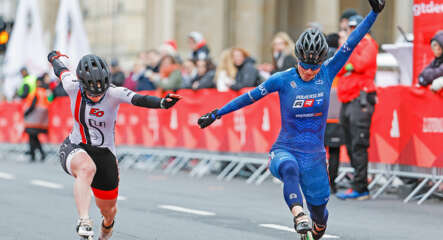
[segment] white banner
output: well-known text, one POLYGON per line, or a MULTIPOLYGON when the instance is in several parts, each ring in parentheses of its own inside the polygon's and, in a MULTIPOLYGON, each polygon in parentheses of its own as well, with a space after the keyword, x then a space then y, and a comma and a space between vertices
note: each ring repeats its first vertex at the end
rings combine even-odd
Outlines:
POLYGON ((61 0, 56 25, 56 37, 54 47, 54 49, 60 51, 60 52, 69 56, 70 63, 67 67, 74 72, 78 62, 81 58, 83 56, 90 53, 90 48, 88 40, 83 24, 82 16, 79 5, 77 0, 61 0))
POLYGON ((38 5, 36 0, 21 0, 18 5, 15 23, 13 29, 8 45, 5 57, 4 74, 5 72, 5 81, 3 87, 4 94, 10 101, 15 94, 17 87, 22 83, 22 77, 19 72, 22 67, 26 67, 30 74, 38 76, 44 72, 47 72, 49 66, 47 62, 46 57, 48 51, 45 47, 43 39, 42 26, 39 13, 38 5))

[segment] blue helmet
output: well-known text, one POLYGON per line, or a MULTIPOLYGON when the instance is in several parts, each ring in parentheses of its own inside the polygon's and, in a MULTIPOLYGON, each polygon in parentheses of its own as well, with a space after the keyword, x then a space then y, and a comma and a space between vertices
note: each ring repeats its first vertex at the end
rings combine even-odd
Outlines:
POLYGON ((348 23, 349 27, 355 27, 359 25, 363 20, 363 17, 360 15, 355 15, 349 18, 349 22, 348 23))

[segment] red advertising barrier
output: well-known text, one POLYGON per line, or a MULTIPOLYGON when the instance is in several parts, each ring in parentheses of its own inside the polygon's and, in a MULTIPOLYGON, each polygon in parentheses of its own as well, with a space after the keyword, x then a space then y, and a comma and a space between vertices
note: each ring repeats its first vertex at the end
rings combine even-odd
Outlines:
MULTIPOLYGON (((199 116, 215 108, 219 108, 241 93, 231 92, 221 93, 214 90, 181 90, 177 93, 184 97, 175 107, 168 110, 146 109, 124 104, 120 106, 115 135, 116 145, 136 145, 154 147, 197 149, 226 152, 244 152, 267 153, 280 132, 280 112, 278 94, 272 94, 253 104, 223 117, 208 128, 204 130, 199 129, 196 123, 199 116)), ((391 164, 403 164, 424 167, 443 167, 443 98, 424 88, 398 87, 378 88, 379 103, 376 107, 371 128, 371 146, 369 150, 370 161, 391 164)), ((9 142, 13 143, 24 142, 22 111, 19 103, 1 103, 0 108, 0 142, 9 142)), ((70 110, 69 98, 59 98, 54 101, 50 108, 50 124, 49 137, 43 140, 56 144, 61 143, 71 130, 73 122, 70 110)))
POLYGON ((413 57, 414 61, 413 76, 414 85, 418 80, 418 76, 425 67, 431 62, 434 57, 430 45, 430 41, 435 34, 440 30, 443 30, 443 0, 414 0, 413 10, 414 18, 414 27, 413 25, 414 33, 414 38, 413 57))
POLYGON ((372 119, 371 134, 369 154, 371 162, 378 162, 392 164, 402 164, 423 167, 443 167, 443 98, 424 88, 406 87, 390 87, 378 89, 379 104, 376 105, 375 112, 372 119))

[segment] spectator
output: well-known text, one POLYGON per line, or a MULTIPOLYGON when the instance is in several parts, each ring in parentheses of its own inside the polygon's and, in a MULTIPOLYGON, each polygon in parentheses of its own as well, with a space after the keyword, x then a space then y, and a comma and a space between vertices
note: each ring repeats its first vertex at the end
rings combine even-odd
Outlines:
POLYGON ((237 91, 243 88, 248 87, 254 87, 259 85, 260 81, 259 71, 254 67, 255 62, 256 61, 252 59, 247 51, 241 48, 233 48, 231 51, 232 58, 234 64, 237 69, 237 73, 235 77, 235 83, 230 86, 231 89, 237 91))
MULTIPOLYGON (((339 115, 341 107, 341 104, 337 96, 337 81, 333 81, 331 88, 327 122, 324 139, 325 141, 325 145, 329 154, 328 165, 328 169, 330 182, 331 191, 334 195, 337 191, 337 188, 335 184, 335 180, 338 175, 339 162, 340 156, 340 148, 344 143, 344 135, 343 128, 339 121, 339 115)), ((338 49, 339 35, 336 33, 332 33, 325 36, 329 47, 328 58, 332 57, 338 49)))
POLYGON ((111 73, 111 83, 119 87, 124 85, 125 80, 125 76, 119 65, 119 63, 117 59, 112 59, 111 61, 111 65, 110 69, 111 73))
POLYGON ((328 58, 332 57, 338 49, 339 47, 339 41, 340 37, 338 33, 331 33, 327 35, 326 38, 329 47, 328 54, 328 58))
POLYGON ((190 88, 195 89, 193 90, 208 88, 215 88, 214 78, 215 74, 215 67, 210 59, 206 59, 204 60, 198 60, 196 64, 197 68, 197 75, 192 81, 190 88))
POLYGON ((358 15, 357 11, 355 9, 351 8, 347 9, 346 9, 342 14, 340 18, 340 24, 339 22, 340 31, 347 31, 348 29, 348 23, 350 18, 355 15, 358 15))
POLYGON ((430 89, 436 92, 441 90, 443 87, 443 31, 438 31, 435 35, 431 40, 431 48, 435 57, 431 63, 423 69, 419 76, 419 84, 422 86, 426 86, 431 85, 430 89))
POLYGON ((323 25, 321 23, 317 22, 310 22, 307 24, 307 28, 312 28, 317 29, 321 32, 323 32, 324 28, 323 30, 323 25))
POLYGON ((144 65, 142 60, 140 58, 135 61, 135 62, 132 70, 129 75, 125 80, 124 87, 134 91, 153 90, 155 89, 155 85, 152 82, 146 75, 147 70, 146 69, 146 65, 144 65))
POLYGON ((50 102, 54 98, 48 89, 49 83, 43 74, 40 78, 36 79, 28 74, 26 69, 22 69, 21 72, 24 77, 23 87, 23 91, 17 95, 24 99, 24 115, 25 131, 29 136, 29 147, 30 161, 35 163, 35 151, 39 149, 41 162, 45 160, 46 155, 37 136, 42 133, 47 133, 49 124, 48 117, 48 107, 50 102))
POLYGON ((147 70, 150 70, 155 73, 159 73, 160 69, 160 66, 162 57, 159 51, 155 50, 156 49, 153 49, 146 51, 144 55, 142 55, 142 63, 145 64, 147 70))
POLYGON ((339 37, 339 46, 341 46, 346 40, 347 36, 349 32, 349 27, 348 22, 349 24, 349 19, 353 16, 358 15, 358 14, 355 9, 349 8, 350 9, 346 9, 342 14, 340 18, 339 29, 339 33, 338 31, 339 37))
POLYGON ((210 52, 209 48, 206 43, 206 41, 201 33, 197 32, 192 32, 188 34, 189 46, 192 50, 192 52, 190 58, 195 62, 200 59, 205 59, 210 58, 210 52))
POLYGON ((146 70, 146 69, 142 67, 140 70, 139 74, 137 74, 135 75, 136 79, 136 84, 137 82, 136 89, 138 91, 151 90, 155 90, 156 88, 155 84, 152 82, 149 76, 150 70, 146 70))
POLYGON ((175 40, 167 40, 159 47, 159 51, 161 58, 167 55, 169 55, 173 56, 178 64, 182 64, 183 61, 177 51, 177 45, 175 40))
POLYGON ((260 70, 260 74, 266 78, 273 74, 277 72, 283 71, 295 66, 298 63, 294 55, 294 43, 288 34, 284 32, 280 32, 275 35, 271 45, 272 61, 272 65, 267 63, 259 65, 258 68, 260 70))
POLYGON ((143 65, 140 60, 136 60, 129 74, 126 78, 123 86, 133 91, 136 91, 137 87, 137 80, 139 76, 139 72, 143 71, 144 66, 143 65))
POLYGON ((178 64, 177 63, 174 57, 170 55, 167 55, 162 58, 160 68, 160 74, 155 76, 153 79, 154 83, 158 89, 159 88, 160 88, 164 90, 177 90, 181 88, 182 82, 182 78, 180 69, 180 65, 178 64))
POLYGON ((294 55, 294 42, 287 33, 283 32, 278 32, 275 36, 272 42, 273 65, 273 70, 270 72, 273 73, 283 71, 293 67, 298 63, 294 55))
POLYGON ((29 94, 30 93, 35 91, 36 87, 36 77, 29 74, 27 69, 26 67, 22 67, 20 70, 20 74, 22 75, 23 80, 22 84, 19 88, 17 92, 18 97, 22 98, 22 99, 26 98, 29 94))
POLYGON ((217 68, 216 69, 215 80, 218 92, 219 91, 224 92, 229 90, 231 86, 235 83, 234 79, 238 71, 233 62, 231 51, 231 49, 225 49, 221 53, 217 68))
POLYGON ((189 88, 190 85, 191 87, 192 81, 197 75, 197 69, 193 61, 189 59, 188 59, 183 62, 182 71, 182 88, 189 88))
MULTIPOLYGON (((377 63, 378 45, 368 32, 356 47, 345 65, 336 76, 339 77, 338 86, 338 95, 339 99, 343 104, 340 113, 340 122, 343 126, 345 134, 345 143, 351 161, 351 165, 354 169, 354 177, 351 189, 344 193, 338 193, 336 196, 342 199, 369 199, 369 194, 367 177, 368 161, 369 133, 372 115, 374 111, 374 106, 376 102, 376 90, 374 81, 377 68, 377 63)), ((363 19, 360 15, 355 15, 349 19, 349 27, 348 36, 363 19)))

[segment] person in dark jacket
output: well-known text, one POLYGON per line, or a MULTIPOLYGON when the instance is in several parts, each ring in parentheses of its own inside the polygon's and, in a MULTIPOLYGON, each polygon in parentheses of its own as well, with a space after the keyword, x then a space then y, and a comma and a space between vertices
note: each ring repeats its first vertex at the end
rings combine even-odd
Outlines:
POLYGON ((208 46, 207 45, 206 41, 201 33, 197 32, 192 32, 188 34, 189 46, 192 50, 190 58, 195 62, 200 59, 205 59, 210 58, 210 51, 208 46))
POLYGON ((273 70, 272 68, 271 75, 277 72, 284 71, 297 65, 297 60, 293 54, 294 50, 294 42, 287 33, 283 32, 278 32, 275 36, 272 42, 273 65, 273 70))
POLYGON ((111 62, 111 69, 110 67, 111 73, 111 83, 118 87, 120 87, 124 85, 125 77, 124 73, 122 72, 117 59, 112 59, 111 62))
POLYGON ((331 33, 327 35, 326 38, 329 47, 328 54, 328 58, 331 58, 335 53, 338 50, 339 46, 339 38, 340 38, 338 33, 331 33))
MULTIPOLYGON (((338 79, 338 97, 342 104, 340 112, 340 122, 344 128, 345 143, 352 167, 354 168, 354 176, 351 188, 344 192, 337 193, 337 197, 341 199, 355 199, 360 200, 369 199, 369 193, 367 175, 368 177, 368 153, 371 122, 375 107, 376 101, 376 89, 374 81, 377 68, 377 63, 378 45, 368 32, 355 48, 347 62, 337 75, 338 79)), ((363 17, 359 15, 354 15, 349 20, 348 34, 355 30, 358 25, 363 21, 363 17)))
POLYGON ((431 85, 431 90, 436 91, 440 91, 443 87, 443 31, 438 31, 435 35, 431 40, 431 47, 435 57, 433 61, 427 66, 422 71, 419 76, 419 84, 422 86, 426 86, 431 85))
MULTIPOLYGON (((334 81, 331 88, 330 97, 330 103, 328 112, 328 116, 324 140, 329 154, 328 165, 328 171, 329 175, 331 191, 333 194, 337 193, 337 189, 335 181, 338 175, 339 162, 340 156, 340 148, 344 143, 344 133, 343 128, 339 121, 339 113, 341 108, 341 104, 337 96, 337 81, 334 81)), ((339 46, 339 35, 336 33, 332 33, 325 36, 329 47, 328 54, 328 58, 333 57, 339 46)))
POLYGON ((141 56, 140 57, 141 59, 146 66, 146 70, 151 71, 154 73, 159 73, 162 56, 161 56, 160 52, 154 49, 151 49, 147 51, 141 56))
POLYGON ((258 86, 260 82, 260 77, 259 72, 254 65, 256 61, 252 59, 247 51, 241 48, 232 48, 231 52, 234 64, 238 71, 235 77, 235 83, 230 86, 231 89, 237 91, 243 88, 248 87, 254 87, 258 86))
POLYGON ((190 88, 195 89, 193 90, 208 88, 215 88, 214 75, 215 77, 215 67, 211 60, 209 59, 205 59, 207 60, 198 60, 196 64, 197 68, 197 74, 192 81, 191 84, 190 88))

